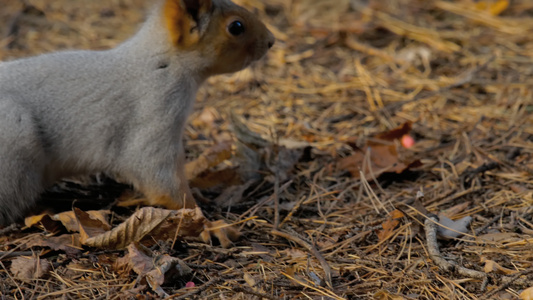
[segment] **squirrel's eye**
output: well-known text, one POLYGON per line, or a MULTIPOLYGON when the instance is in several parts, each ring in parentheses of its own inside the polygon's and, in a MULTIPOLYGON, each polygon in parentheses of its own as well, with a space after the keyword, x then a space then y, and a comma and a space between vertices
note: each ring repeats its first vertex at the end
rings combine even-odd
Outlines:
POLYGON ((227 29, 230 34, 234 36, 237 36, 242 34, 245 32, 245 28, 243 23, 239 21, 234 21, 228 25, 227 29))

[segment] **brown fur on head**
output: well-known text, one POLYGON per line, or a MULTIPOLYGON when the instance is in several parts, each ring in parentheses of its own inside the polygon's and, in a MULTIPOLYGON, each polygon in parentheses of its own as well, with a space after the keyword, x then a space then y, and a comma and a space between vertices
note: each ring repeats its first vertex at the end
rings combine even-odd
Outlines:
POLYGON ((246 67, 252 62, 261 58, 275 42, 272 34, 261 21, 247 10, 227 0, 165 0, 163 11, 165 21, 172 44, 180 51, 196 51, 201 58, 207 62, 205 72, 207 76, 238 71, 246 67))

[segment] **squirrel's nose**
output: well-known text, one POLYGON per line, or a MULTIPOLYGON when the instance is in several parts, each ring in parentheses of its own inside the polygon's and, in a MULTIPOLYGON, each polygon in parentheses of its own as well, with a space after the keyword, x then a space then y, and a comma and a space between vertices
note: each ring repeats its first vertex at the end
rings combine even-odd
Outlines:
POLYGON ((273 44, 274 46, 274 40, 268 42, 268 47, 269 49, 272 48, 273 44))

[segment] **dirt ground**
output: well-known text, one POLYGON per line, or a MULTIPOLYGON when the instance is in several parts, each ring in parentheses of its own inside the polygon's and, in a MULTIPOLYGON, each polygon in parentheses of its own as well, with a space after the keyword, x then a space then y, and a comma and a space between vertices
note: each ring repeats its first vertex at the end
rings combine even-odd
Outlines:
MULTIPOLYGON (((239 229, 242 236, 226 249, 217 243, 207 244, 189 237, 165 240, 150 234, 151 242, 126 249, 109 250, 85 245, 66 247, 70 242, 51 240, 68 230, 48 227, 42 220, 30 229, 18 224, 0 230, 0 292, 3 299, 146 299, 170 297, 174 299, 533 299, 533 2, 526 0, 383 0, 239 0, 266 22, 278 40, 266 58, 242 72, 211 78, 201 89, 186 134, 188 160, 194 162, 206 150, 229 141, 230 158, 214 162, 190 179, 205 215, 212 220, 223 220, 239 229), (148 258, 178 259, 189 271, 171 278, 163 272, 164 281, 157 285, 133 263, 120 265, 117 261, 132 258, 137 248, 148 258)), ((0 61, 68 49, 108 50, 134 34, 151 3, 143 0, 19 0, 0 0, 0 61)), ((106 183, 86 188, 79 186, 61 196, 70 202, 76 198, 91 209, 112 209, 112 227, 127 219, 135 209, 116 208, 112 201, 129 193, 127 187, 106 183)))

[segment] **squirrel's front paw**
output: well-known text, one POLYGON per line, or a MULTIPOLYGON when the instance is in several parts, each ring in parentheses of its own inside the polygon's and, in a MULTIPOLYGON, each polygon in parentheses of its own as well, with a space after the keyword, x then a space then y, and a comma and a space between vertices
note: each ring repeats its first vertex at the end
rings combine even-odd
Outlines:
POLYGON ((215 221, 206 221, 204 224, 204 231, 200 234, 200 238, 206 243, 210 243, 213 237, 217 238, 221 246, 225 248, 229 248, 232 244, 232 242, 237 240, 241 235, 237 228, 229 224, 222 220, 215 221))

